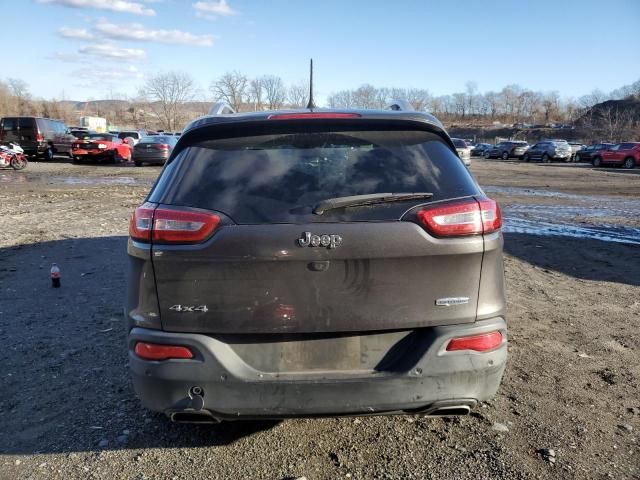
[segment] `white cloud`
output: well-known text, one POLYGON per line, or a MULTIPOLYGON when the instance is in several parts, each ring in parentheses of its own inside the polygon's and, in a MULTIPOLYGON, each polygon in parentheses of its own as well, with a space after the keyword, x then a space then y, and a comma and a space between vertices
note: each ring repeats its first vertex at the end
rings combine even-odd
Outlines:
POLYGON ((80 29, 67 27, 63 27, 58 30, 58 32, 62 37, 75 39, 90 40, 94 38, 93 34, 91 34, 88 30, 84 29, 80 29))
POLYGON ((227 2, 227 0, 219 0, 215 1, 199 1, 191 5, 196 11, 196 16, 212 20, 219 16, 230 16, 237 15, 239 12, 233 9, 227 2))
POLYGON ((102 35, 107 38, 154 42, 169 44, 200 46, 206 47, 213 46, 214 40, 214 35, 198 35, 178 30, 149 30, 140 24, 119 25, 103 22, 98 24, 94 27, 94 31, 102 35))
POLYGON ((87 68, 78 70, 73 73, 76 78, 89 80, 93 79, 102 80, 136 79, 144 78, 144 74, 138 70, 135 66, 131 65, 125 68, 117 69, 108 68, 110 69, 96 67, 94 68, 87 68))
POLYGON ((147 8, 144 4, 133 1, 123 0, 37 0, 38 3, 43 4, 52 4, 75 8, 88 9, 94 9, 107 10, 115 12, 147 16, 152 16, 156 13, 152 8, 147 8))
POLYGON ((99 57, 104 57, 116 59, 124 59, 135 60, 143 58, 145 55, 145 51, 141 49, 125 48, 112 45, 100 44, 91 44, 83 46, 78 49, 78 53, 85 55, 89 55, 99 57))

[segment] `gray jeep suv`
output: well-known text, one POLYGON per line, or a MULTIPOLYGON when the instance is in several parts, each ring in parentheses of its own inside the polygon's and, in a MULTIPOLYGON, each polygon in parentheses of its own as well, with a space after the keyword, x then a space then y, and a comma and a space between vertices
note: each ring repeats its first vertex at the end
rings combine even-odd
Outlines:
POLYGON ((409 111, 305 111, 210 115, 193 121, 184 131, 144 204, 135 210, 130 223, 128 289, 126 312, 130 369, 135 390, 145 407, 164 413, 176 422, 217 422, 225 420, 306 416, 410 413, 459 416, 496 393, 506 364, 507 348, 500 211, 496 202, 486 197, 464 165, 440 122, 428 114, 409 111))

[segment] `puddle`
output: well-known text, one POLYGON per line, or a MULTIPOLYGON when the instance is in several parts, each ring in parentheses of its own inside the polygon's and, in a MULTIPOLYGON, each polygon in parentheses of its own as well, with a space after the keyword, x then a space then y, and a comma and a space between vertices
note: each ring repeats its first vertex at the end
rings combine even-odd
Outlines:
POLYGON ((510 233, 522 233, 549 236, 559 236, 592 239, 603 241, 630 244, 640 244, 640 228, 615 223, 614 218, 640 218, 640 200, 615 197, 592 196, 515 187, 483 186, 485 192, 516 196, 549 197, 567 200, 567 204, 543 204, 511 203, 507 200, 503 202, 503 231, 510 233), (596 218, 603 221, 592 225, 579 222, 581 218, 596 218))
POLYGON ((527 220, 527 219, 505 217, 503 225, 503 231, 509 233, 520 233, 547 236, 553 236, 591 239, 610 242, 640 245, 640 228, 629 227, 617 225, 584 226, 572 224, 565 224, 527 220))
POLYGON ((87 185, 91 186, 96 185, 152 185, 153 180, 149 179, 141 179, 125 176, 55 176, 47 177, 30 175, 28 172, 8 172, 6 173, 0 173, 0 184, 5 183, 29 183, 55 185, 87 185))

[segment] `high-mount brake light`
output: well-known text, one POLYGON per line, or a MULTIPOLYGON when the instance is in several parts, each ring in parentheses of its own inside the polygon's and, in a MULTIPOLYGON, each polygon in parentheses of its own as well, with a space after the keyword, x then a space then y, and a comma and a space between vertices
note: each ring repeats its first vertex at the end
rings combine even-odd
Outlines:
POLYGON ((342 113, 320 112, 304 112, 302 113, 272 114, 267 119, 274 120, 304 119, 335 119, 356 118, 360 118, 362 115, 355 113, 342 113))
POLYGON ((478 352, 484 352, 495 349, 501 345, 503 341, 503 337, 500 331, 491 332, 477 335, 453 338, 447 343, 446 351, 455 351, 470 350, 478 352))
POLYGON ((193 358, 193 354, 189 348, 182 346, 157 344, 145 342, 137 342, 134 351, 137 356, 145 360, 161 361, 171 359, 189 359, 193 358))
POLYGON ((131 218, 129 230, 130 235, 133 240, 145 242, 188 244, 198 243, 207 239, 219 224, 220 217, 212 213, 187 210, 176 208, 164 208, 148 202, 135 210, 131 218))
POLYGON ((485 198, 478 200, 474 199, 449 203, 439 204, 419 210, 416 215, 421 224, 432 234, 439 237, 449 237, 485 234, 500 230, 502 222, 501 214, 498 204, 493 200, 485 198))

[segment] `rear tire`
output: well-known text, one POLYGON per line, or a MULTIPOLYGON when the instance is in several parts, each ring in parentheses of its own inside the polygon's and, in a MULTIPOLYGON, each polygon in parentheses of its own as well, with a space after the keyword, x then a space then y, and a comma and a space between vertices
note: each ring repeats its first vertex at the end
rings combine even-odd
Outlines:
POLYGON ((550 157, 545 153, 542 157, 542 162, 545 163, 550 163, 550 157))
POLYGON ((575 158, 574 156, 574 161, 575 163, 579 163, 581 161, 580 156, 580 155, 576 153, 575 158))
POLYGON ((490 159, 491 157, 491 156, 489 152, 485 152, 484 155, 483 155, 485 159, 490 159))
POLYGON ((134 161, 134 163, 136 167, 140 167, 142 166, 142 162, 138 161, 134 161))
POLYGON ((507 152, 503 152, 501 157, 502 157, 503 160, 508 160, 509 158, 509 153, 507 152))
POLYGON ((530 162, 530 157, 528 153, 526 153, 523 157, 523 161, 526 162, 530 162))
POLYGON ((632 157, 626 157, 622 165, 623 168, 626 169, 633 169, 635 166, 635 159, 632 157))
POLYGON ((593 158, 592 163, 593 167, 598 168, 602 166, 602 161, 601 157, 597 156, 593 158))

